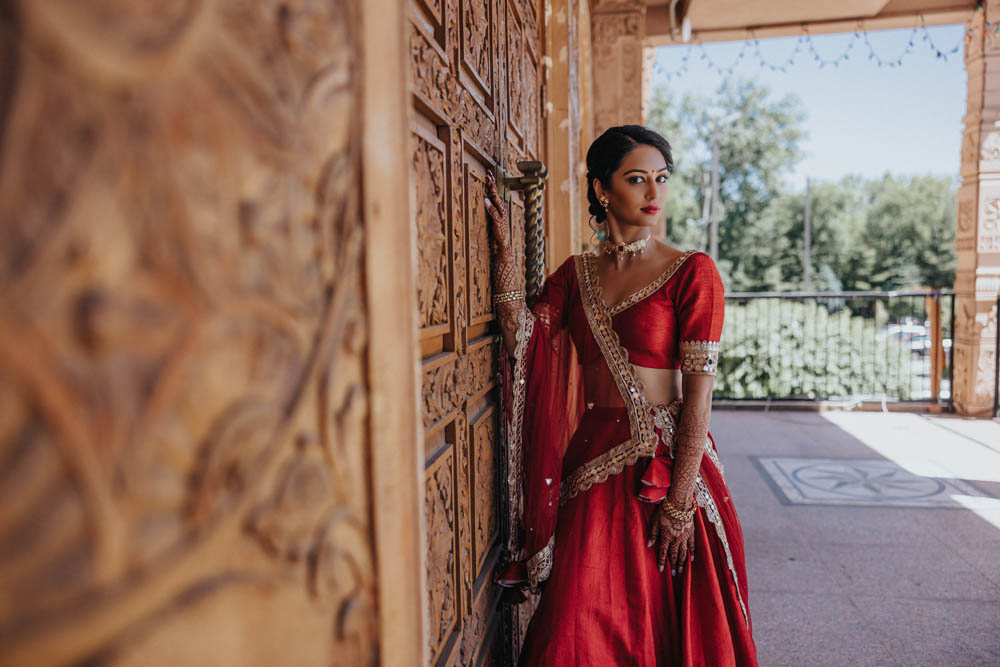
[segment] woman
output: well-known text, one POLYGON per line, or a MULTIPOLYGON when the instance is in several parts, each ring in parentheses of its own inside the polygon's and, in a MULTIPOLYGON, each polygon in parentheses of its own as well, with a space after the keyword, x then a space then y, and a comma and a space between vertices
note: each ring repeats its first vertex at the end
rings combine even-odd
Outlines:
POLYGON ((713 261, 702 252, 681 252, 649 237, 667 198, 667 178, 674 171, 670 147, 664 138, 642 126, 611 127, 592 144, 587 155, 590 213, 608 229, 600 252, 570 257, 549 277, 530 310, 525 304, 513 258, 505 212, 490 174, 486 207, 493 222, 495 302, 505 352, 502 367, 510 442, 511 509, 517 525, 508 548, 524 558, 505 567, 496 579, 502 586, 545 588, 525 638, 519 662, 530 667, 557 665, 756 665, 749 614, 742 534, 708 427, 712 389, 724 312, 723 287, 713 261), (570 381, 575 368, 582 382, 570 381))

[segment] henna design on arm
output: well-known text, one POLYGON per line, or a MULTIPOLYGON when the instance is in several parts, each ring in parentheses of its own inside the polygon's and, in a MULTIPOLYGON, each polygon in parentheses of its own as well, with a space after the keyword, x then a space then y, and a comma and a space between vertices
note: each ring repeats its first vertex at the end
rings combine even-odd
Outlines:
POLYGON ((677 507, 686 507, 690 505, 706 444, 711 410, 711 390, 714 378, 709 375, 685 375, 683 381, 684 405, 678 425, 675 449, 675 456, 671 486, 667 496, 677 507))
MULTIPOLYGON (((486 175, 488 195, 485 201, 485 206, 492 223, 491 226, 494 254, 492 265, 494 294, 499 294, 522 288, 510 242, 510 232, 508 228, 506 211, 503 206, 501 197, 497 190, 492 172, 487 171, 486 175)), ((526 306, 523 299, 495 304, 496 313, 503 343, 509 355, 513 356, 516 346, 516 333, 521 312, 526 306)))

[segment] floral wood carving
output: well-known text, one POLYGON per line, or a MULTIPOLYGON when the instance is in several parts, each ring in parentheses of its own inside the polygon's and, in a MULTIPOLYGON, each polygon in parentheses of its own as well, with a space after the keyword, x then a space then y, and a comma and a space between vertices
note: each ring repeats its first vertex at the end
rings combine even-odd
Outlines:
MULTIPOLYGON (((494 587, 488 584, 481 586, 471 607, 471 612, 465 623, 463 630, 459 656, 459 662, 463 665, 469 665, 476 664, 476 655, 487 629, 487 624, 491 618, 491 611, 496 603, 496 595, 494 587)), ((484 649, 490 650, 489 646, 484 649)))
POLYGON ((457 475, 458 503, 459 563, 461 602, 461 613, 464 618, 471 612, 473 588, 473 582, 478 572, 473 559, 472 548, 472 477, 469 429, 464 411, 459 411, 452 425, 453 431, 452 439, 455 443, 455 448, 458 453, 458 471, 457 475))
MULTIPOLYGON (((492 317, 491 253, 487 225, 487 217, 482 197, 469 196, 468 201, 467 221, 468 233, 470 312, 470 324, 492 317)), ((475 169, 467 168, 467 186, 471 192, 485 192, 485 179, 475 169)))
POLYGON ((364 228, 359 198, 360 139, 357 4, 305 0, 297 3, 187 0, 176 2, 19 2, 20 22, 1 26, 9 70, 3 109, 0 250, 0 456, 9 463, 0 473, 5 545, 15 556, 0 562, 0 632, 9 664, 71 664, 115 660, 183 665, 198 646, 198 662, 243 664, 244 649, 259 663, 370 664, 376 655, 368 469, 367 323, 362 284, 364 228), (315 640, 266 652, 294 629, 315 640), (143 648, 155 644, 176 647, 169 661, 150 658, 143 648), (213 637, 246 630, 247 644, 237 648, 213 637), (237 598, 242 602, 222 621, 209 608, 237 598))
POLYGON ((497 363, 497 345, 495 337, 488 337, 480 340, 469 347, 469 370, 468 377, 469 385, 468 389, 470 393, 475 394, 483 390, 496 378, 498 370, 497 363))
POLYGON ((490 12, 492 2, 487 1, 468 1, 463 3, 462 38, 462 55, 464 61, 474 75, 485 93, 489 94, 492 89, 492 71, 491 52, 492 48, 490 12))
POLYGON ((497 513, 498 479, 496 454, 497 442, 497 412, 491 408, 487 413, 483 414, 475 424, 472 445, 474 480, 474 556, 477 569, 481 568, 484 564, 487 552, 495 539, 498 528, 497 513))
POLYGON ((540 154, 539 139, 539 124, 541 113, 539 98, 538 80, 536 67, 529 56, 525 54, 523 69, 524 77, 525 104, 527 113, 524 125, 525 133, 525 153, 531 158, 537 159, 540 154))
POLYGON ((446 203, 445 156, 442 150, 419 135, 414 135, 415 146, 411 173, 415 184, 417 204, 415 210, 418 234, 418 305, 422 327, 448 323, 448 260, 447 251, 448 229, 446 203))
POLYGON ((508 9, 507 16, 507 57, 505 61, 508 67, 508 101, 508 123, 510 127, 519 137, 523 136, 523 128, 525 109, 525 97, 524 88, 526 83, 524 71, 524 40, 520 26, 512 10, 508 9))
POLYGON ((459 385, 458 369, 462 363, 463 358, 452 355, 424 363, 422 393, 424 406, 423 413, 423 427, 427 428, 453 411, 461 403, 461 393, 459 385))
POLYGON ((430 625, 428 635, 432 664, 436 661, 450 633, 457 621, 458 606, 456 585, 455 520, 453 467, 454 463, 453 450, 449 450, 439 457, 427 471, 425 479, 425 510, 428 548, 427 571, 428 600, 430 625))
POLYGON ((453 194, 452 205, 452 247, 453 303, 453 348, 459 354, 465 354, 467 343, 467 324, 468 320, 466 242, 465 228, 461 222, 464 218, 464 176, 463 161, 464 153, 460 131, 452 130, 450 134, 451 148, 451 171, 449 180, 452 185, 453 194))
POLYGON ((484 109, 472 94, 466 90, 447 62, 420 31, 410 23, 410 47, 412 80, 414 91, 443 116, 453 121, 454 126, 462 130, 466 139, 475 144, 494 159, 498 157, 497 135, 495 123, 488 110, 484 109))
POLYGON ((519 7, 520 15, 523 21, 525 38, 528 45, 532 52, 537 58, 538 54, 538 50, 539 32, 537 14, 537 0, 521 0, 519 7))

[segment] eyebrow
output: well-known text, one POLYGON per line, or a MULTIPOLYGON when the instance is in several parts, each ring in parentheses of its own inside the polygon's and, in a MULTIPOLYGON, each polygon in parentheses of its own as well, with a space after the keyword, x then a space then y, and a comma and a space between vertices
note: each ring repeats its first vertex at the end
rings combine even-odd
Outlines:
MULTIPOLYGON (((637 172, 645 174, 648 171, 639 169, 634 169, 624 172, 624 176, 633 172, 637 172)), ((656 171, 662 172, 668 169, 666 166, 656 171)), ((648 174, 649 173, 653 173, 654 170, 649 170, 648 174)))

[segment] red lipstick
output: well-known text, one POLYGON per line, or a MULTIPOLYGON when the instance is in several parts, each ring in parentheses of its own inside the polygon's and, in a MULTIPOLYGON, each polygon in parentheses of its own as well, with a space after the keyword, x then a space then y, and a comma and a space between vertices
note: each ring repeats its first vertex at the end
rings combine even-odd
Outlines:
POLYGON ((652 214, 656 213, 660 211, 660 207, 653 205, 639 209, 648 214, 652 214))

